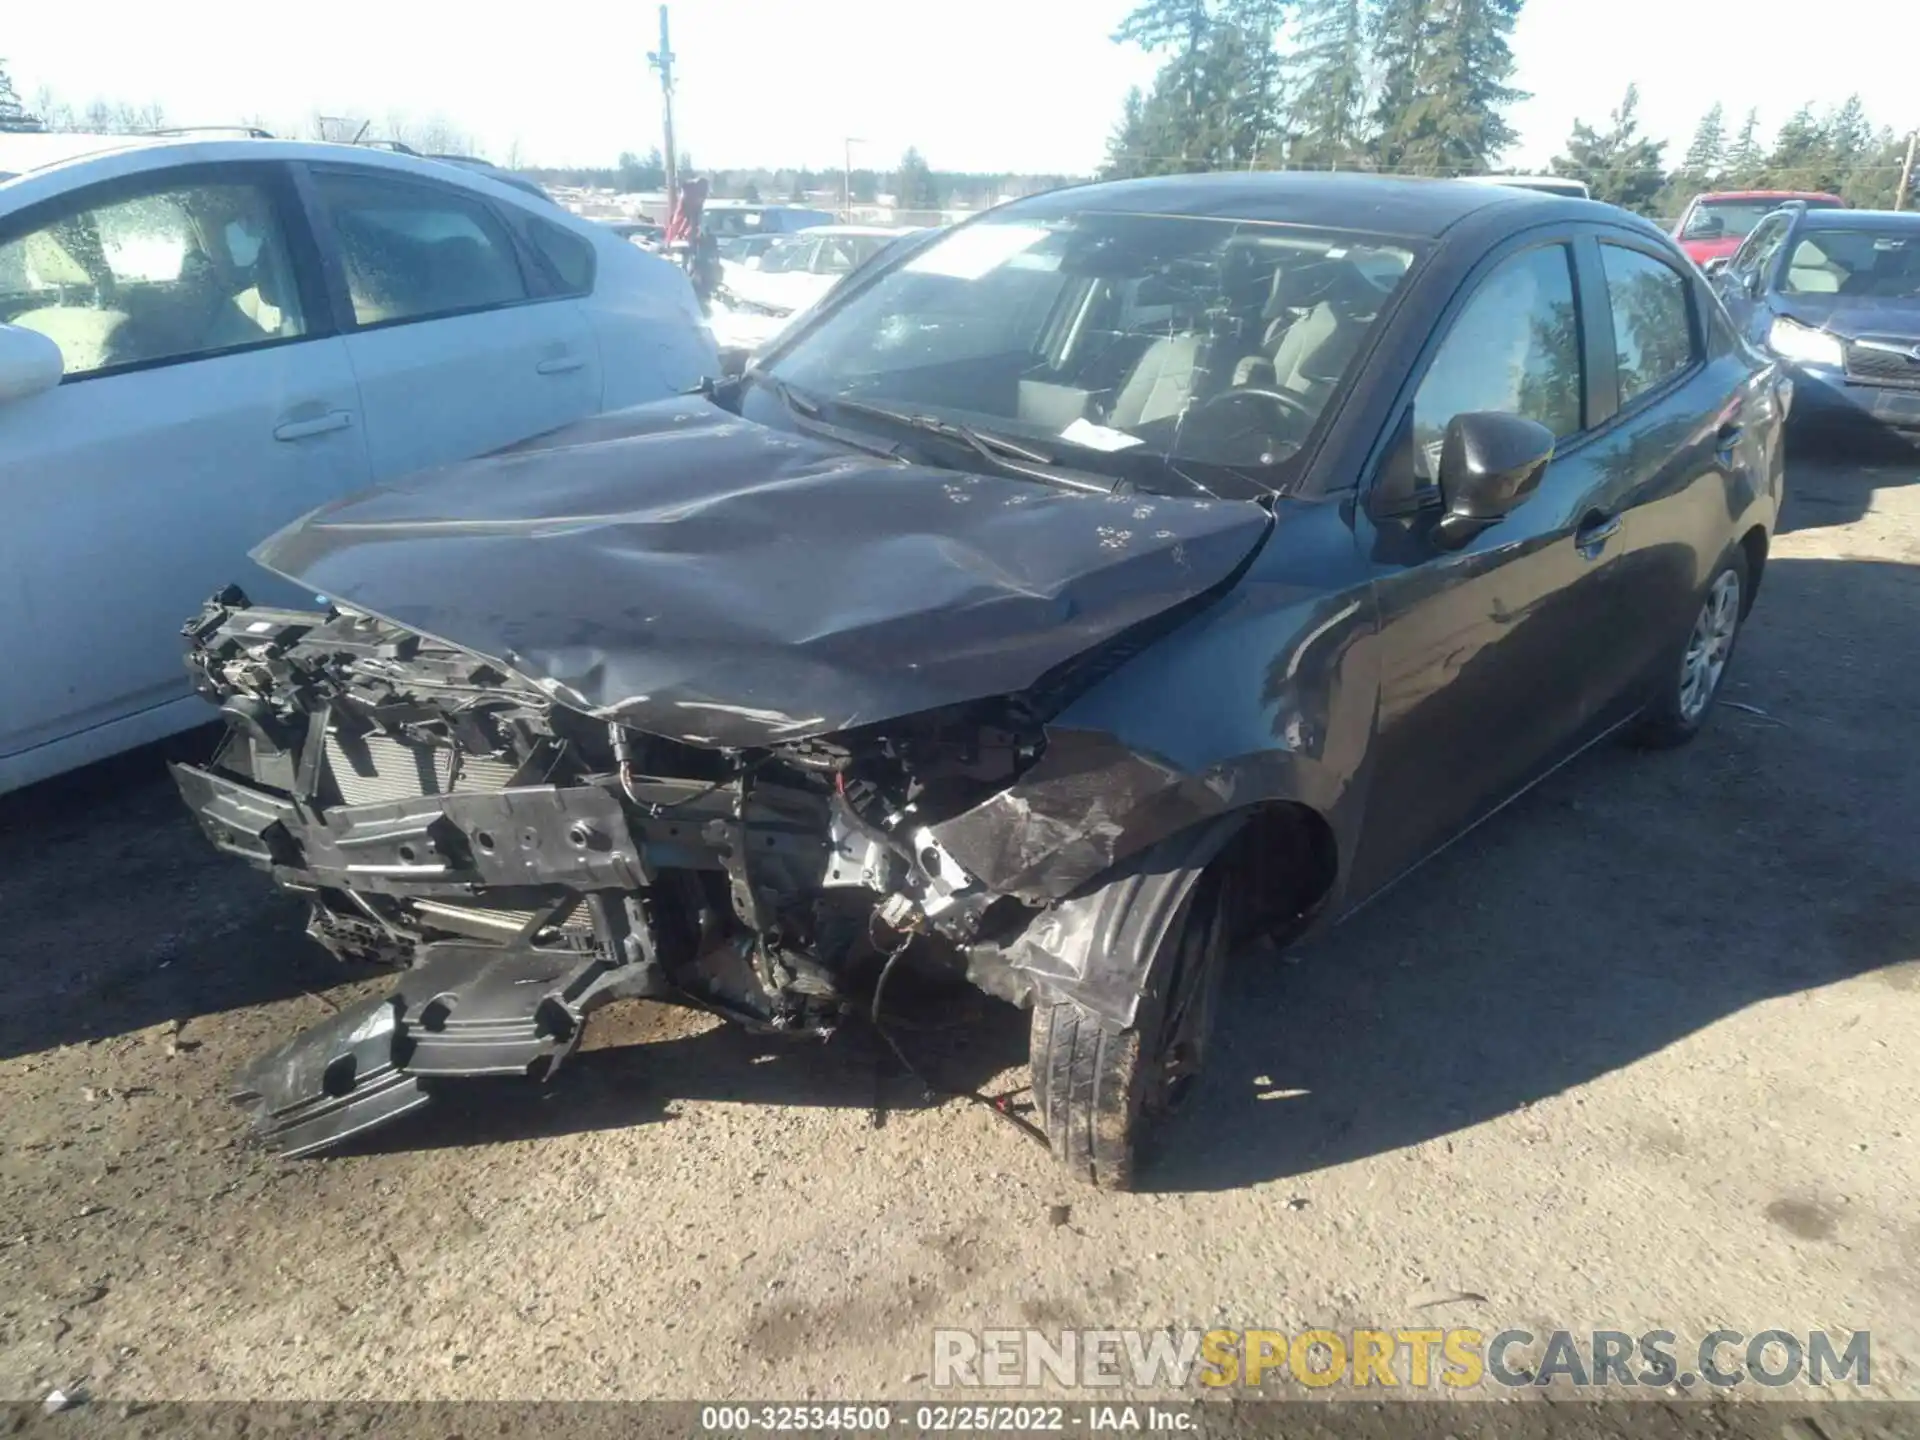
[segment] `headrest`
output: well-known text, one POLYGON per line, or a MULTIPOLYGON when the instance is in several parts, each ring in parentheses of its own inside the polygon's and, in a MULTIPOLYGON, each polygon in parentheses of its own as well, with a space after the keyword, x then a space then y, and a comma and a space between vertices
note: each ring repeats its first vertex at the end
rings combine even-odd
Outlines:
POLYGON ((1263 317, 1267 319, 1278 318, 1287 311, 1311 308, 1334 297, 1345 290, 1354 272, 1345 261, 1321 259, 1283 265, 1274 272, 1263 317))

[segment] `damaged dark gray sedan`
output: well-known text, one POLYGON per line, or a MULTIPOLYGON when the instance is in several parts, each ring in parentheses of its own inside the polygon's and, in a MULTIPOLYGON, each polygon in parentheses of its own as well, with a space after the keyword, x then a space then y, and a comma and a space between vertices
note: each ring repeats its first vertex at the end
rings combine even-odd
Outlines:
POLYGON ((213 761, 175 773, 206 834, 311 901, 313 937, 342 956, 404 966, 389 992, 261 1060, 245 1083, 267 1142, 308 1154, 415 1108, 460 1076, 552 1074, 602 1002, 650 996, 796 1035, 885 1022, 882 1001, 895 967, 959 977, 1032 1011, 1032 1120, 1073 1174, 1118 1189, 1201 1065, 1222 963, 1241 939, 1338 918, 1586 745, 1619 730, 1662 745, 1687 740, 1704 722, 1761 574, 1782 491, 1780 428, 1789 393, 1667 238, 1609 207, 1495 187, 1340 176, 1204 176, 1097 185, 1018 201, 912 247, 851 282, 741 377, 691 397, 592 420, 504 453, 330 505, 263 544, 255 558, 326 598, 315 612, 264 610, 229 590, 188 626, 191 668, 230 724, 213 761))

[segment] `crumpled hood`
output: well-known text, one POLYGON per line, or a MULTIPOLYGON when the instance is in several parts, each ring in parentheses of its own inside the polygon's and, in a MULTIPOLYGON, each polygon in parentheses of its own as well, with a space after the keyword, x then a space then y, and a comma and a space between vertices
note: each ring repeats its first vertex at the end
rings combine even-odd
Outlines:
POLYGON ((1912 336, 1920 340, 1920 299, 1886 299, 1862 296, 1808 295, 1779 296, 1775 298, 1775 310, 1805 325, 1826 330, 1845 340, 1864 335, 1912 336))
POLYGON ((741 746, 796 739, 1027 687, 1055 666, 1225 581, 1264 538, 1271 516, 1251 501, 1070 494, 1033 481, 906 466, 741 420, 701 400, 684 397, 595 418, 489 457, 423 474, 328 505, 272 536, 253 552, 257 562, 336 601, 505 664, 572 707, 696 744, 741 746))

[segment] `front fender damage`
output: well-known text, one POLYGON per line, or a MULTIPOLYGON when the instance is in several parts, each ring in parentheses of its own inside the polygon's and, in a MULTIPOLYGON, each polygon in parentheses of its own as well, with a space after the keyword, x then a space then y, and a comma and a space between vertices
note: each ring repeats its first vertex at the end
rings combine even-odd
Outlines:
POLYGON ((1041 913, 1008 950, 1007 963, 1030 977, 1042 1000, 1072 1000, 1116 1026, 1130 1026, 1149 982, 1148 969, 1203 871, 1225 850, 1245 823, 1245 815, 1232 813, 1189 828, 1133 853, 1113 870, 1041 913))
POLYGON ((1049 729, 1045 754, 1019 781, 952 819, 931 828, 934 836, 955 860, 989 889, 1036 906, 1056 902, 1078 891, 1136 850, 1219 815, 1226 806, 1220 794, 1200 779, 1154 757, 1134 751, 1103 731, 1049 729))

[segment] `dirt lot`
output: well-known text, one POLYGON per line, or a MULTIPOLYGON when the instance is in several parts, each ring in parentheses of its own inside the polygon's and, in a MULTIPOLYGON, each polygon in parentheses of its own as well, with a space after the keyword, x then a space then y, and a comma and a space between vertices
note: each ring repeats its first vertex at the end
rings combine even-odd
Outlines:
MULTIPOLYGON (((1440 1325, 1705 1330, 1871 1326, 1874 1395, 1920 1397, 1920 858, 1914 728, 1920 695, 1920 466, 1807 460, 1792 469, 1794 497, 1718 718, 1690 751, 1648 756, 1608 747, 1565 771, 1351 923, 1290 957, 1242 964, 1231 984, 1221 1059, 1152 1194, 1116 1198, 1073 1189, 1012 1129, 960 1103, 921 1108, 910 1081, 878 1087, 892 1103, 877 1126, 875 1065, 853 1050, 769 1049, 676 1012, 634 1006, 600 1015, 585 1054, 545 1093, 486 1089, 347 1158, 289 1164, 249 1151, 223 1089, 240 1064, 375 982, 343 976, 300 937, 298 909, 201 843, 149 753, 0 804, 0 1396, 38 1397, 55 1385, 108 1397, 894 1396, 925 1392, 934 1326, 1440 1325)), ((1021 1079, 1024 1023, 1008 1011, 941 1048, 944 1072, 976 1081, 1021 1079)))

